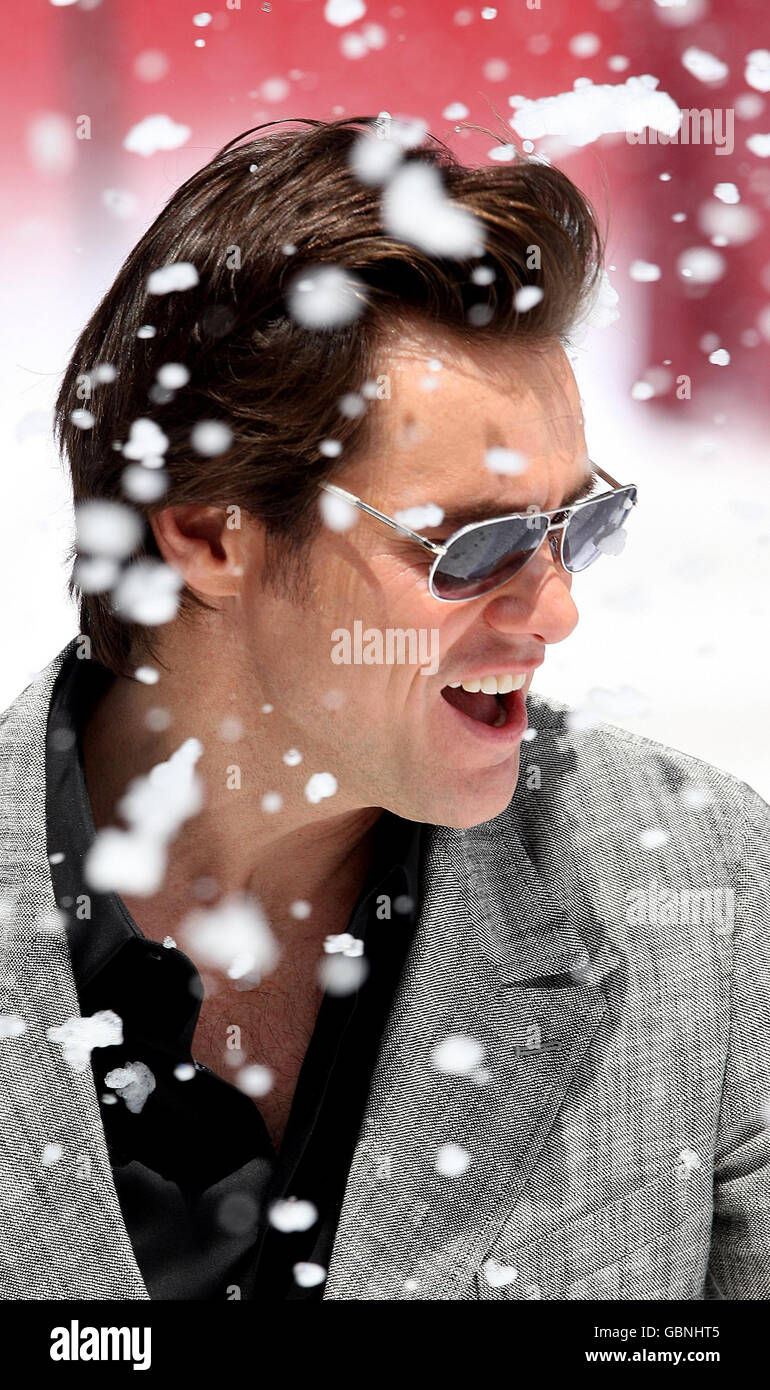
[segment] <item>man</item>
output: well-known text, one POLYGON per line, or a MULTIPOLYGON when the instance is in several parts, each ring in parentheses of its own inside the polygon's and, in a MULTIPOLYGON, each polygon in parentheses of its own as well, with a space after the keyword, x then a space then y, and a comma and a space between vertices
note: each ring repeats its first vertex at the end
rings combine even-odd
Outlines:
POLYGON ((573 578, 618 543, 637 496, 620 463, 588 461, 578 394, 564 347, 598 280, 601 246, 589 206, 564 174, 536 161, 469 170, 401 124, 364 119, 271 133, 229 146, 180 188, 129 257, 77 344, 56 408, 76 498, 81 632, 6 712, 1 739, 4 922, 1 1265, 4 1298, 261 1299, 732 1299, 770 1296, 767 808, 752 790, 707 765, 607 725, 571 731, 564 708, 529 694, 535 670, 578 621, 573 578))

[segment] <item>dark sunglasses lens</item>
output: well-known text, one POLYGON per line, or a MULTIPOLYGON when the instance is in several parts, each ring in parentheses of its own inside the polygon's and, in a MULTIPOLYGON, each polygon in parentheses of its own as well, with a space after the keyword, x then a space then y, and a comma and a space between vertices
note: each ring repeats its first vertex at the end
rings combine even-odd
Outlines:
POLYGON ((636 492, 633 486, 580 506, 570 519, 563 533, 563 558, 566 569, 570 572, 578 572, 587 568, 603 553, 611 552, 609 546, 603 551, 604 543, 621 529, 633 504, 636 492))
POLYGON ((484 523, 458 537, 440 560, 433 575, 433 590, 440 598, 457 601, 479 596, 503 584, 517 573, 540 545, 548 527, 547 519, 534 515, 504 521, 484 523))

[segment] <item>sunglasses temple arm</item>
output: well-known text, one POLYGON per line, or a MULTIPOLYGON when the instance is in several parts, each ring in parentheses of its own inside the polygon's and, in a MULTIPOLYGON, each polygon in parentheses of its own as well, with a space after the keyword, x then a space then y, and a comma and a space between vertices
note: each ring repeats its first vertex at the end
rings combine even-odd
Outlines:
POLYGON ((437 555, 443 554, 445 547, 431 541, 399 523, 393 518, 364 502, 359 498, 334 484, 325 484, 325 490, 333 493, 394 530, 416 542, 423 548, 437 555))
POLYGON ((608 483, 614 488, 619 488, 623 485, 613 478, 596 464, 593 464, 594 472, 598 474, 603 480, 608 483))

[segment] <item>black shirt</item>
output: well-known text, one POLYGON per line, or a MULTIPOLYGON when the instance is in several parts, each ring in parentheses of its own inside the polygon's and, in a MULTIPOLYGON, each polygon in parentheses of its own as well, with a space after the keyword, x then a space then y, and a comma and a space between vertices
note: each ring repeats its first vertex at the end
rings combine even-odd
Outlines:
MULTIPOLYGON (((194 1034, 204 990, 197 968, 172 942, 174 923, 169 921, 168 946, 144 937, 117 894, 92 892, 84 881, 81 864, 95 832, 83 767, 79 733, 90 709, 113 677, 102 665, 71 654, 65 661, 51 696, 46 754, 47 843, 55 899, 65 913, 73 970, 82 1016, 110 1009, 123 1021, 123 1044, 93 1048, 91 1062, 118 1199, 139 1268, 151 1299, 321 1299, 349 1170, 382 1034, 412 938, 419 905, 420 826, 384 811, 379 819, 372 864, 346 930, 363 944, 368 973, 353 994, 324 994, 277 1157, 256 1101, 235 1084, 194 1061, 194 1034), (303 1230, 288 1230, 267 1219, 272 1203, 290 1200, 312 1204, 318 1217, 303 1230), (140 1093, 136 1101, 124 1082, 139 1079, 140 1093), (140 1094, 144 1079, 155 1084, 147 1096, 140 1094)), ((282 1213, 299 1211, 295 1202, 282 1213)))

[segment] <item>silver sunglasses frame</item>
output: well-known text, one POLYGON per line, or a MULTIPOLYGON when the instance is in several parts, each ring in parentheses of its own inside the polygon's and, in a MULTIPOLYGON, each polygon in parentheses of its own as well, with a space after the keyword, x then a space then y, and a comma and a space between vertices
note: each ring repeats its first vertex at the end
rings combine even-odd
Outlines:
MULTIPOLYGON (((592 462, 592 471, 610 485, 610 491, 591 495, 569 506, 547 512, 525 513, 517 512, 465 525, 451 534, 444 543, 434 542, 398 522, 396 519, 380 511, 353 494, 335 484, 321 483, 320 489, 336 496, 409 539, 435 557, 428 576, 428 587, 432 597, 440 602, 449 603, 471 602, 488 595, 517 577, 538 552, 547 537, 553 554, 568 574, 583 572, 571 570, 565 562, 563 551, 564 535, 569 520, 580 508, 636 486, 636 484, 621 484, 592 462), (540 542, 514 574, 476 595, 448 598, 436 593, 433 581, 435 571, 441 559, 458 538, 478 528, 518 519, 526 520, 533 515, 548 519, 549 525, 542 535, 540 542), (551 534, 557 531, 562 532, 559 540, 551 534), (564 518, 557 522, 556 517, 564 518)), ((631 505, 636 506, 637 496, 635 491, 631 505)))

